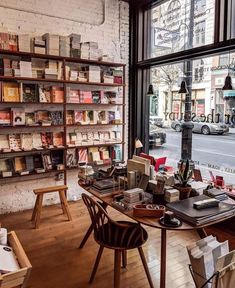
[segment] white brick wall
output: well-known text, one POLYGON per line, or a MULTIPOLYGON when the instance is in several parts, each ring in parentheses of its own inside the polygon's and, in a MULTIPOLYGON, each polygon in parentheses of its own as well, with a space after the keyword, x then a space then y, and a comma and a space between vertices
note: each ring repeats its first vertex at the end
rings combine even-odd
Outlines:
MULTIPOLYGON (((97 41, 104 53, 114 57, 115 61, 128 64, 129 54, 129 8, 128 3, 117 0, 50 0, 0 0, 0 31, 6 31, 19 34, 28 33, 32 36, 37 35, 41 35, 47 32, 62 35, 67 35, 71 33, 77 33, 82 35, 82 41, 97 41)), ((8 184, 0 185, 0 214, 2 214, 32 208, 35 200, 32 191, 34 188, 58 184, 53 178, 28 181, 24 181, 8 184)), ((79 198, 82 189, 78 187, 77 180, 77 171, 70 171, 68 174, 68 185, 69 187, 68 196, 71 200, 74 196, 79 198)), ((53 195, 48 195, 44 204, 52 204, 57 202, 57 198, 53 195)), ((128 85, 126 88, 126 104, 128 104, 128 85)), ((126 144, 125 155, 127 155, 127 146, 126 144)), ((127 112, 126 115, 126 124, 128 117, 127 112)), ((125 71, 128 72, 128 65, 125 71)), ((128 76, 125 81, 128 83, 128 76)), ((126 137, 127 135, 127 126, 126 129, 126 137)), ((126 105, 126 113, 128 109, 126 105)))

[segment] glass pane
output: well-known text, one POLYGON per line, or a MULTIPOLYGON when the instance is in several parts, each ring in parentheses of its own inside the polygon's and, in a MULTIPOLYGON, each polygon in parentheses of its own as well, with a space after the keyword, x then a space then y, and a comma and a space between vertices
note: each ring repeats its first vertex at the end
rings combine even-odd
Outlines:
POLYGON ((149 46, 150 48, 149 55, 146 57, 151 58, 166 55, 176 52, 213 43, 214 39, 214 18, 215 0, 170 0, 151 9, 151 20, 150 18, 151 34, 149 46))
POLYGON ((194 126, 193 130, 192 153, 192 159, 201 171, 203 177, 210 179, 210 170, 215 175, 223 176, 226 184, 231 183, 235 185, 235 156, 234 152, 235 144, 235 90, 222 90, 225 83, 225 78, 229 75, 232 81, 232 88, 235 89, 235 53, 231 52, 230 54, 216 56, 159 67, 152 68, 151 73, 151 80, 153 84, 155 95, 150 98, 150 154, 157 158, 162 157, 167 157, 166 165, 172 166, 176 168, 178 163, 181 158, 181 133, 185 107, 185 98, 184 94, 179 94, 180 84, 183 79, 188 83, 188 89, 191 95, 192 119, 194 126), (189 66, 187 62, 191 62, 189 66))

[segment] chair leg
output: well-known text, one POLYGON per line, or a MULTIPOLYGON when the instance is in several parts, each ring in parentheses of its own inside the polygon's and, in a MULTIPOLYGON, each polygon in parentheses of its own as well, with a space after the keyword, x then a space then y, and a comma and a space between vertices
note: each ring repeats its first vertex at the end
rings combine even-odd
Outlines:
POLYGON ((122 268, 126 268, 127 264, 127 250, 123 250, 122 253, 122 268))
POLYGON ((104 249, 104 247, 100 245, 100 246, 96 259, 92 272, 89 282, 90 283, 94 282, 93 281, 98 268, 99 263, 104 249))
POLYGON ((138 247, 139 254, 143 264, 145 271, 146 275, 148 279, 149 284, 151 288, 154 288, 151 277, 147 264, 144 254, 142 247, 138 247))
POLYGON ((86 233, 84 237, 79 246, 79 247, 81 250, 87 241, 93 230, 93 225, 91 224, 86 233))
POLYGON ((120 276, 121 260, 121 256, 122 252, 119 250, 115 250, 114 265, 114 288, 120 288, 120 276))

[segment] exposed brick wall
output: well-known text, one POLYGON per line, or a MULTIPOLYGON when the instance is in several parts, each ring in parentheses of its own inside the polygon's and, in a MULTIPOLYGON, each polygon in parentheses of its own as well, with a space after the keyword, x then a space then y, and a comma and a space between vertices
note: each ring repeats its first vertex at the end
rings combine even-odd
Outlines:
MULTIPOLYGON (((20 34, 27 33, 32 36, 47 33, 52 33, 62 35, 68 35, 71 33, 77 33, 82 35, 82 41, 97 41, 104 53, 113 56, 116 62, 122 62, 128 64, 129 54, 129 8, 128 3, 117 0, 54 0, 50 1, 46 0, 0 0, 0 31, 6 31, 20 34), (49 16, 54 15, 54 17, 49 16)), ((53 178, 28 181, 24 181, 8 184, 0 185, 0 214, 32 208, 35 200, 32 191, 34 188, 58 184, 53 178)), ((82 190, 77 183, 77 171, 70 171, 68 174, 68 184, 69 188, 68 195, 69 199, 79 198, 82 190)), ((56 203, 58 199, 53 195, 48 195, 44 204, 51 204, 56 203)), ((126 88, 126 104, 128 104, 128 85, 126 88)), ((127 156, 127 145, 124 152, 127 156)), ((128 117, 127 112, 126 115, 126 124, 128 117)), ((125 81, 128 83, 128 76, 125 81)), ((125 135, 127 136, 127 126, 125 135)), ((127 105, 126 112, 128 111, 127 105)), ((128 71, 128 65, 126 71, 128 71)))

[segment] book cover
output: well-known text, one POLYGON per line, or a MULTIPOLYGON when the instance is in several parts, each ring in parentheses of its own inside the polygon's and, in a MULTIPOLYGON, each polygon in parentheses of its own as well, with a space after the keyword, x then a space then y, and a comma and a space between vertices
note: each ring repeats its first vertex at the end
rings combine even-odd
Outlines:
POLYGON ((108 123, 112 124, 115 120, 115 111, 108 111, 108 123))
POLYGON ((10 134, 8 135, 9 139, 9 145, 10 149, 14 150, 16 151, 21 150, 21 139, 20 134, 10 134))
POLYGON ((51 151, 51 156, 52 166, 55 170, 56 168, 56 166, 60 164, 63 164, 64 161, 63 160, 64 151, 60 150, 54 150, 56 151, 51 151))
POLYGON ((12 158, 3 158, 5 159, 0 159, 0 172, 14 171, 13 170, 13 165, 12 158))
POLYGON ((26 169, 26 170, 30 172, 34 171, 35 167, 34 166, 34 156, 32 155, 27 155, 26 157, 25 155, 26 169))
POLYGON ((98 111, 97 116, 97 123, 100 124, 107 124, 107 112, 105 111, 98 111))
POLYGON ((35 122, 41 124, 49 122, 51 123, 50 120, 51 120, 49 116, 50 115, 49 111, 45 110, 38 110, 40 111, 36 111, 35 114, 35 122))
POLYGON ((20 172, 26 170, 26 161, 24 156, 18 156, 20 157, 15 157, 14 160, 14 168, 15 172, 20 172))
POLYGON ((38 149, 42 148, 42 141, 41 134, 39 133, 33 133, 33 137, 32 135, 33 141, 33 149, 38 149))
POLYGON ((8 136, 7 134, 4 134, 0 135, 0 150, 9 149, 10 149, 9 144, 8 136))
POLYGON ((52 162, 51 155, 49 154, 44 154, 42 155, 43 165, 44 169, 48 171, 48 170, 52 170, 53 166, 52 168, 52 162))
POLYGON ((13 126, 21 126, 25 125, 26 122, 25 117, 25 110, 22 108, 12 108, 12 122, 13 126))
POLYGON ((66 123, 67 125, 71 125, 74 124, 74 111, 72 110, 67 110, 66 113, 66 123))
POLYGON ((75 145, 77 140, 77 134, 73 132, 71 133, 69 133, 69 143, 73 145, 75 145))
POLYGON ((40 154, 37 154, 33 155, 34 164, 34 168, 36 169, 40 168, 44 168, 43 163, 42 155, 40 154))
POLYGON ((80 103, 80 91, 78 90, 73 89, 69 89, 67 95, 67 102, 70 103, 80 103))
POLYGON ((20 102, 20 98, 19 87, 18 83, 10 82, 4 82, 3 85, 3 94, 2 98, 3 102, 20 102))
POLYGON ((86 122, 88 122, 90 124, 94 124, 94 111, 93 110, 90 110, 86 111, 86 122))
POLYGON ((85 116, 84 112, 86 111, 74 111, 74 123, 76 124, 80 123, 78 124, 83 124, 81 123, 85 122, 85 116))
POLYGON ((30 133, 25 133, 21 134, 21 148, 26 151, 32 150, 33 148, 33 135, 30 133))
POLYGON ((78 163, 78 161, 76 153, 76 149, 68 149, 67 151, 66 158, 67 166, 70 167, 77 167, 78 163))
POLYGON ((61 111, 50 111, 49 115, 50 114, 49 118, 51 121, 53 126, 54 125, 63 125, 63 112, 61 111))
POLYGON ((53 146, 53 133, 51 132, 42 132, 41 134, 41 138, 42 146, 44 147, 48 147, 53 146))
POLYGON ((53 135, 53 145, 57 147, 62 146, 63 146, 63 133, 61 132, 54 132, 53 135))
POLYGON ((82 149, 78 149, 78 156, 79 162, 83 162, 87 163, 88 161, 88 153, 86 148, 80 148, 82 149))
POLYGON ((49 103, 53 102, 51 100, 51 87, 49 86, 41 85, 40 83, 39 88, 39 102, 42 103, 49 103))
POLYGON ((55 103, 63 103, 64 101, 64 92, 63 87, 59 87, 53 86, 52 89, 52 102, 55 103))
POLYGON ((80 91, 80 103, 87 103, 85 104, 93 103, 92 92, 90 91, 80 91))
POLYGON ((26 112, 25 115, 25 124, 28 126, 32 126, 36 124, 35 119, 35 113, 33 112, 26 112))
POLYGON ((11 111, 9 110, 1 110, 0 113, 0 125, 10 125, 11 123, 11 111))
POLYGON ((22 102, 31 102, 33 103, 38 102, 39 98, 38 97, 38 86, 39 85, 35 84, 22 83, 22 102))
POLYGON ((92 103, 99 104, 101 103, 101 98, 102 96, 101 95, 103 91, 92 91, 92 103))

